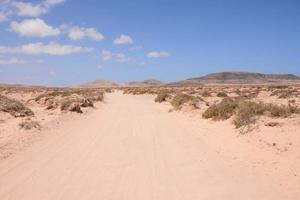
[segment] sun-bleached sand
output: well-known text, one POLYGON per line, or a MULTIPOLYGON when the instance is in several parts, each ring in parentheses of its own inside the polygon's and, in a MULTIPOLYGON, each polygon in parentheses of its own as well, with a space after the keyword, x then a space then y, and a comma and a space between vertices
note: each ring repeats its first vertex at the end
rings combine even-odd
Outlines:
POLYGON ((283 144, 287 149, 268 144, 268 136, 273 132, 271 128, 265 128, 252 135, 242 136, 234 131, 231 124, 227 121, 217 123, 202 119, 198 116, 176 112, 168 113, 169 105, 154 103, 153 96, 147 95, 138 96, 124 95, 120 92, 110 93, 106 94, 104 103, 98 104, 95 110, 79 117, 56 124, 51 128, 42 131, 43 138, 25 150, 0 162, 0 199, 20 200, 75 199, 109 199, 113 200, 128 199, 145 200, 149 199, 158 200, 177 200, 221 199, 240 200, 297 199, 299 195, 300 173, 299 133, 292 124, 289 131, 283 132, 276 127, 274 137, 285 133, 287 140, 287 144, 283 144))

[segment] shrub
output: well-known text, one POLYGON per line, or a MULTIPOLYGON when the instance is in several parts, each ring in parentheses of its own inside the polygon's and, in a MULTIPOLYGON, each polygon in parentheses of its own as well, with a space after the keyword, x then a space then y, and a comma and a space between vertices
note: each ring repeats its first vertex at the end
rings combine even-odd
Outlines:
POLYGON ((66 100, 61 103, 61 108, 60 106, 61 111, 68 111, 73 112, 82 113, 81 107, 77 100, 71 99, 67 99, 69 100, 66 100))
POLYGON ((211 95, 211 93, 209 91, 205 90, 200 94, 204 97, 210 97, 211 95))
POLYGON ((156 99, 155 97, 155 102, 162 103, 160 102, 166 101, 166 99, 170 96, 168 91, 166 90, 162 90, 164 91, 161 91, 158 93, 156 99))
POLYGON ((267 106, 267 110, 269 113, 271 117, 287 117, 291 115, 292 114, 290 109, 289 106, 284 105, 280 105, 280 106, 272 104, 268 104, 267 106))
POLYGON ((12 116, 17 117, 33 116, 34 115, 33 111, 24 105, 20 102, 10 98, 8 98, 4 96, 0 95, 0 111, 7 112, 11 114, 12 116))
POLYGON ((249 125, 251 123, 255 122, 256 119, 254 118, 258 115, 263 115, 266 109, 265 105, 262 103, 258 103, 247 101, 245 101, 240 103, 239 102, 235 117, 233 121, 234 124, 236 128, 238 128, 249 125))
POLYGON ((228 95, 224 92, 218 92, 217 95, 217 97, 228 97, 228 95))
POLYGON ((183 104, 193 99, 193 97, 189 95, 181 93, 179 94, 177 94, 173 99, 171 103, 171 104, 176 110, 180 109, 183 104))
POLYGON ((220 103, 210 106, 202 115, 202 117, 207 119, 211 118, 215 120, 224 120, 230 118, 233 114, 237 106, 237 102, 230 98, 224 98, 220 103))

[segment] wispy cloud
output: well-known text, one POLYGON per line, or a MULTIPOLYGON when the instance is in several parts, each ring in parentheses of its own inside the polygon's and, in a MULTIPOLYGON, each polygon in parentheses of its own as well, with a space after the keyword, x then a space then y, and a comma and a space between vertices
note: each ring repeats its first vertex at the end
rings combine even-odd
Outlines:
POLYGON ((94 28, 88 28, 74 27, 69 30, 69 34, 68 35, 71 40, 80 40, 85 38, 89 38, 93 40, 99 41, 104 39, 104 36, 94 28))
POLYGON ((5 54, 27 54, 31 55, 40 54, 44 54, 60 56, 65 55, 77 53, 88 52, 92 51, 92 49, 90 48, 83 47, 79 46, 67 45, 62 45, 55 43, 46 44, 40 43, 30 43, 20 46, 14 47, 0 46, 0 53, 5 54))
POLYGON ((0 22, 6 21, 8 16, 8 14, 6 12, 2 11, 0 11, 0 22))
POLYGON ((101 54, 100 55, 103 61, 107 61, 111 60, 119 62, 126 62, 132 60, 123 53, 113 53, 110 51, 106 50, 102 50, 101 54))
POLYGON ((35 61, 29 60, 25 60, 17 58, 16 58, 12 57, 14 58, 0 59, 0 65, 22 65, 30 63, 41 63, 44 61, 40 60, 33 60, 35 61))
POLYGON ((48 13, 51 8, 57 5, 61 4, 66 0, 46 0, 42 2, 34 4, 29 2, 15 1, 11 1, 11 4, 16 10, 17 15, 22 16, 36 17, 41 15, 44 14, 48 13))
POLYGON ((141 46, 135 46, 131 47, 127 50, 132 51, 137 51, 143 49, 143 47, 141 46))
POLYGON ((151 51, 153 52, 149 52, 147 55, 148 58, 165 58, 170 56, 170 54, 168 52, 164 51, 151 51))
POLYGON ((41 37, 56 36, 60 34, 60 30, 57 28, 55 28, 47 24, 41 19, 37 19, 39 18, 35 19, 26 19, 19 23, 19 22, 14 21, 10 23, 10 28, 15 32, 21 36, 30 37, 41 37))
POLYGON ((131 44, 133 43, 133 40, 130 36, 122 34, 121 36, 120 36, 114 40, 114 44, 118 45, 131 44))

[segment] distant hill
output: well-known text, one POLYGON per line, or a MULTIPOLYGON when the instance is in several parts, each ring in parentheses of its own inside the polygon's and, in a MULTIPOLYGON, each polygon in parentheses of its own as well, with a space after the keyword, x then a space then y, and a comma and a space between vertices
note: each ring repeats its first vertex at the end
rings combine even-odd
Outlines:
POLYGON ((180 86, 193 86, 209 84, 281 84, 300 83, 300 77, 297 76, 292 74, 267 74, 247 72, 222 72, 218 73, 212 73, 205 76, 193 78, 188 79, 171 83, 167 84, 169 85, 180 86))
POLYGON ((148 79, 150 80, 145 80, 141 82, 129 82, 124 85, 135 86, 157 86, 162 85, 164 84, 160 81, 155 79, 148 79))
POLYGON ((107 87, 114 87, 118 86, 118 84, 111 81, 103 80, 95 80, 95 81, 81 85, 78 87, 88 88, 92 88, 107 87))

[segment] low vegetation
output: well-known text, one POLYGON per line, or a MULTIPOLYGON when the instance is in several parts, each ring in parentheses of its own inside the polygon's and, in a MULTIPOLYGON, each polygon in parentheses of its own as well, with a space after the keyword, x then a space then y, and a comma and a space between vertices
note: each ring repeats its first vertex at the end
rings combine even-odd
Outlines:
POLYGON ((33 99, 33 101, 45 106, 47 110, 60 108, 60 110, 73 112, 82 113, 82 107, 94 107, 94 102, 101 101, 103 101, 104 97, 104 94, 102 90, 92 89, 57 89, 49 91, 48 91, 40 95, 33 99))
POLYGON ((221 120, 225 120, 234 115, 233 121, 233 125, 234 124, 236 128, 246 127, 251 125, 251 124, 255 123, 258 118, 263 115, 275 118, 279 117, 284 118, 291 116, 293 114, 300 114, 300 108, 296 106, 288 105, 278 105, 270 103, 257 102, 239 99, 232 99, 227 97, 223 99, 220 103, 211 105, 212 106, 208 107, 202 115, 202 117, 206 119, 221 120))
POLYGON ((254 123, 256 120, 257 116, 263 115, 266 109, 266 106, 262 103, 257 103, 249 101, 244 101, 246 102, 240 102, 238 105, 233 122, 233 123, 237 129, 238 128, 249 125, 250 123, 254 123))
POLYGON ((170 95, 168 90, 163 90, 158 93, 156 99, 155 97, 155 102, 161 103, 162 102, 166 101, 170 96, 170 95))
POLYGON ((224 98, 220 103, 211 105, 206 111, 202 114, 203 118, 207 119, 211 118, 214 120, 224 120, 230 118, 233 114, 237 106, 237 102, 230 98, 224 98))
POLYGON ((15 117, 20 117, 33 116, 34 114, 32 110, 24 105, 24 104, 16 100, 6 97, 2 95, 0 95, 0 111, 9 113, 10 114, 15 117))
POLYGON ((188 103, 187 102, 192 100, 193 98, 192 96, 185 94, 182 93, 178 94, 172 99, 171 104, 174 108, 175 110, 179 110, 184 103, 188 103))
POLYGON ((228 95, 224 92, 218 92, 217 95, 217 97, 228 97, 228 95))

